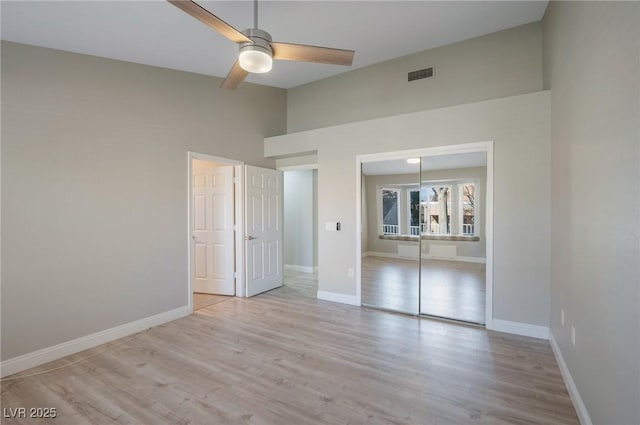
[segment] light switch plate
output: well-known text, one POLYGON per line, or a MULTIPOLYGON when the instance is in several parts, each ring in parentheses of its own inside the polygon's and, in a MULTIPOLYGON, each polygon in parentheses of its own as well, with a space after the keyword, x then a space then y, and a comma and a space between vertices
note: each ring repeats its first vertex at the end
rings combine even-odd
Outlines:
POLYGON ((325 230, 328 231, 337 231, 341 230, 340 227, 340 222, 326 222, 325 225, 325 230))

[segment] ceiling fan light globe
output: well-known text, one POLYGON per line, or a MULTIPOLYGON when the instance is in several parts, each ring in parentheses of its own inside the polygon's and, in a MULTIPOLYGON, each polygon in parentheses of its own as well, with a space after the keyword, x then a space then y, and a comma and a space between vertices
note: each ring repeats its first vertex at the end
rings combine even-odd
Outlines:
MULTIPOLYGON (((269 72, 272 68, 272 58, 270 54, 260 49, 244 48, 239 54, 239 65, 245 70, 251 73, 264 73, 269 72)), ((246 46, 250 48, 254 46, 246 46)))

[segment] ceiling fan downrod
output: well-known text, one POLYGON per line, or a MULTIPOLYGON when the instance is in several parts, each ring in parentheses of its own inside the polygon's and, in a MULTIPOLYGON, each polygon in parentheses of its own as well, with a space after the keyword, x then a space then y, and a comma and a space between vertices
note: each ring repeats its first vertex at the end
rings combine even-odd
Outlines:
POLYGON ((272 67, 272 63, 273 51, 271 47, 272 38, 268 32, 258 29, 258 0, 254 0, 254 27, 241 32, 250 39, 250 42, 240 43, 239 48, 239 64, 244 70, 253 73, 264 73, 270 71, 272 67))
POLYGON ((258 29, 258 0, 254 0, 254 29, 258 29))

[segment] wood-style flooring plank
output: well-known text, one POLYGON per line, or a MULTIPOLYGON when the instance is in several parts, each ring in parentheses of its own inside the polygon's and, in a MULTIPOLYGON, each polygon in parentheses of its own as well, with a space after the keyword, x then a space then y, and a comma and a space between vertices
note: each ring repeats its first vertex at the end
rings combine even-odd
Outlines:
POLYGON ((284 424, 408 424, 422 425, 509 424, 579 424, 548 342, 540 340, 487 331, 480 328, 422 319, 316 300, 317 276, 288 272, 284 287, 250 299, 236 298, 198 310, 194 315, 141 332, 133 340, 129 337, 25 372, 40 371, 71 363, 88 355, 94 356, 52 372, 21 379, 2 382, 2 407, 57 407, 59 416, 43 422, 4 418, 2 424, 241 424, 279 425, 284 424))
POLYGON ((216 295, 212 294, 198 293, 193 293, 193 312, 209 306, 222 302, 226 301, 232 298, 231 296, 216 295))

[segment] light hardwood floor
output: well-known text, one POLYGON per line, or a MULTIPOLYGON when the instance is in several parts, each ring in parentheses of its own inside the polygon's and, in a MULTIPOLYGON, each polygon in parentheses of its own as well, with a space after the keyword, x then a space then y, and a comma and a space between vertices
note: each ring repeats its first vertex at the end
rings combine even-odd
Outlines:
POLYGON ((577 425, 578 421, 551 350, 547 341, 496 333, 477 328, 321 301, 313 298, 314 275, 301 280, 290 274, 284 287, 250 299, 236 298, 205 308, 188 317, 142 332, 133 340, 125 339, 71 356, 26 372, 49 369, 92 355, 89 359, 43 375, 2 382, 2 407, 57 407, 58 417, 48 421, 3 419, 5 424, 240 424, 304 425, 309 424, 459 424, 558 424, 577 425))
POLYGON ((289 290, 294 291, 301 296, 305 297, 316 298, 318 289, 318 280, 317 273, 308 273, 286 270, 284 271, 284 286, 289 290))
POLYGON ((202 293, 193 293, 193 310, 196 311, 209 306, 232 299, 233 297, 229 296, 208 294, 202 293))
POLYGON ((377 257, 364 257, 362 264, 362 299, 364 304, 414 314, 418 314, 418 285, 422 284, 421 299, 421 313, 442 317, 478 323, 485 323, 485 264, 434 260, 422 260, 422 272, 419 276, 419 265, 417 261, 377 257))

